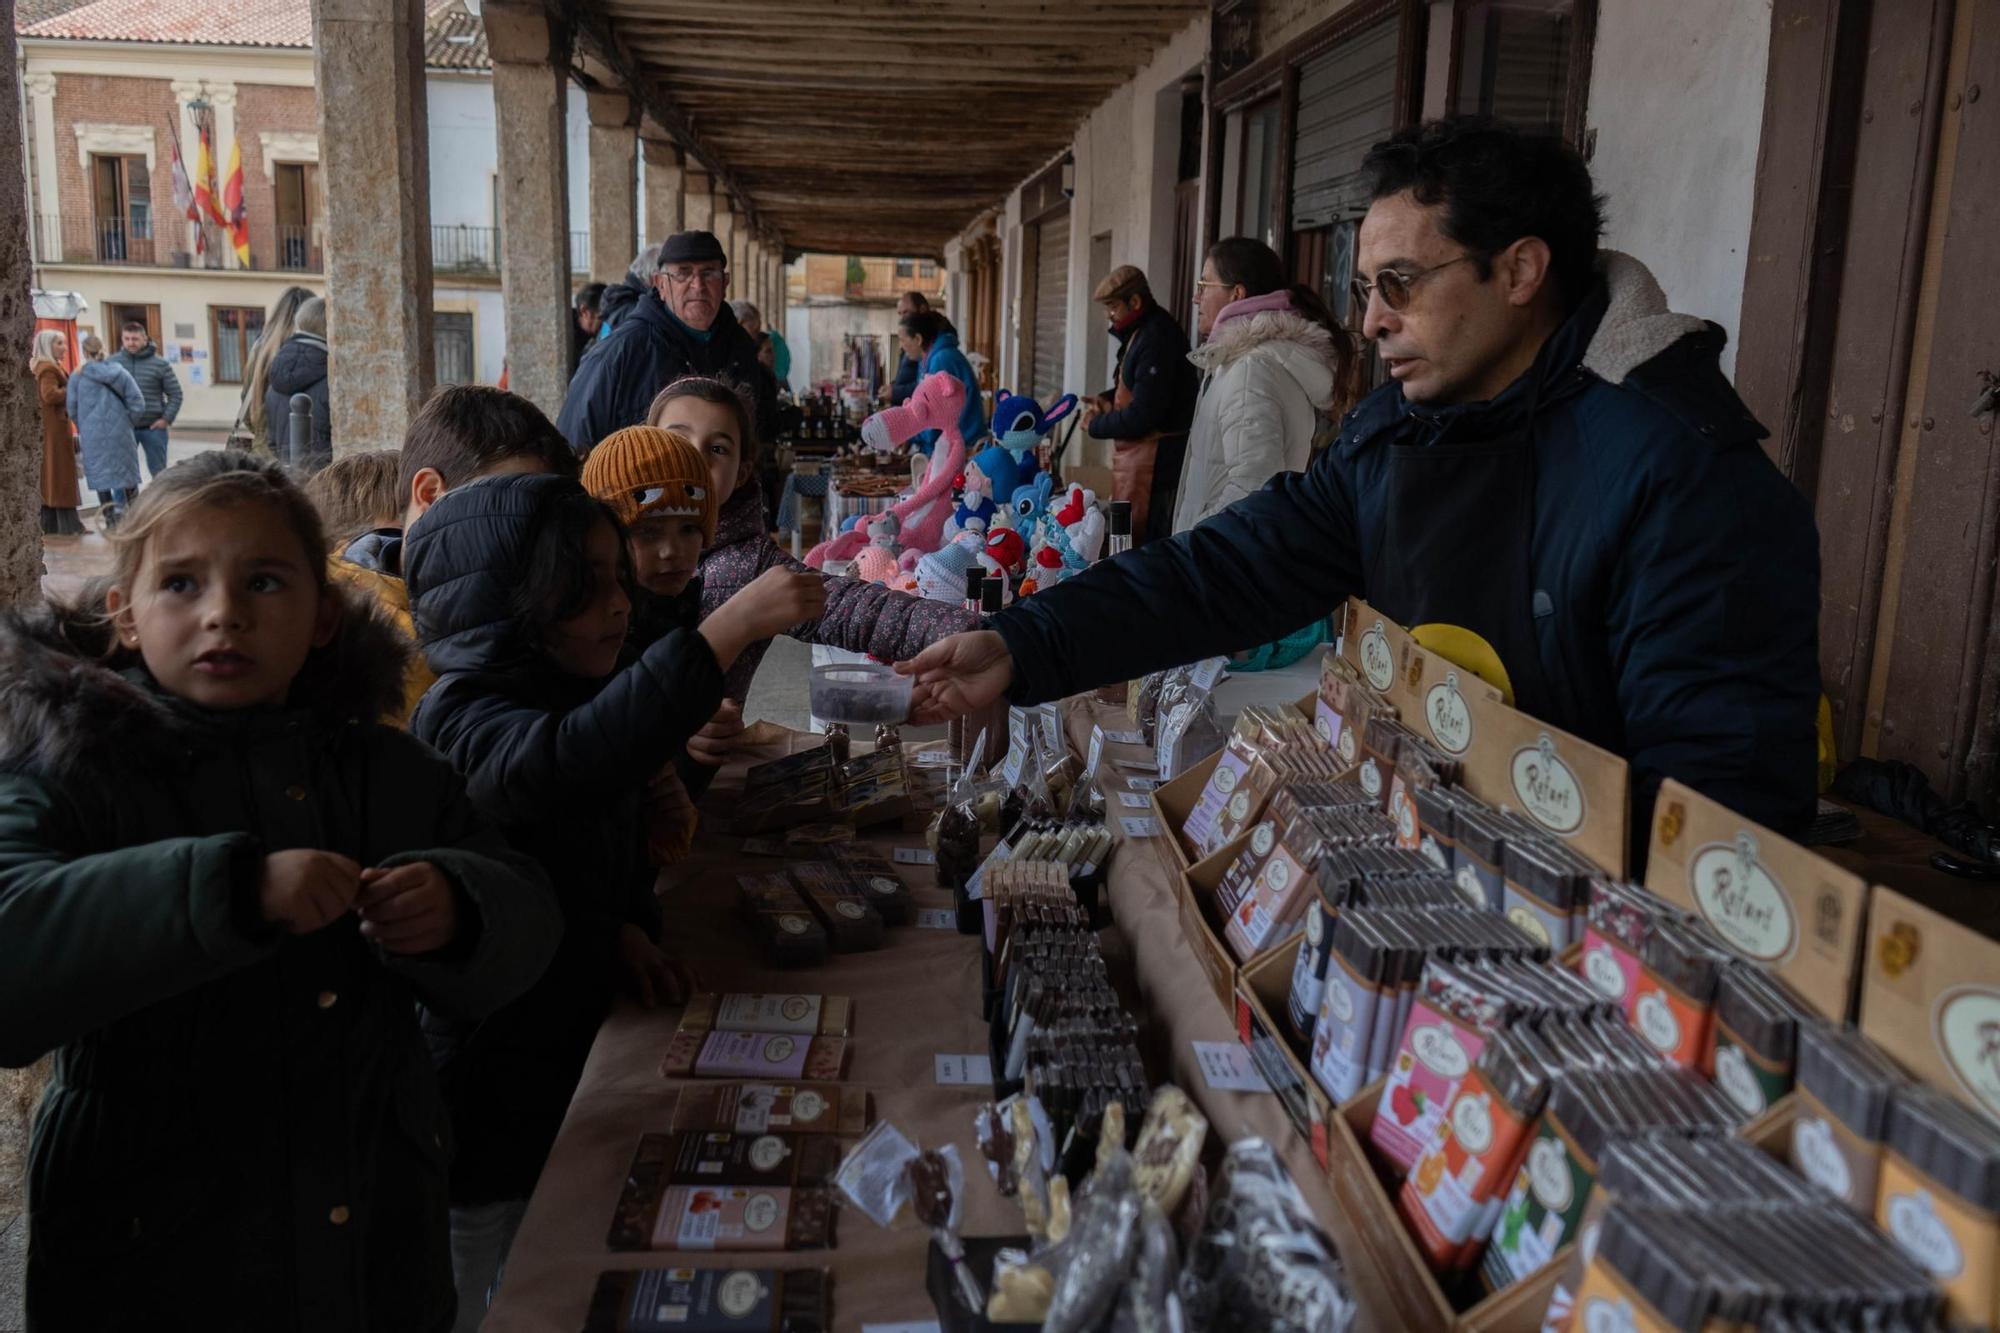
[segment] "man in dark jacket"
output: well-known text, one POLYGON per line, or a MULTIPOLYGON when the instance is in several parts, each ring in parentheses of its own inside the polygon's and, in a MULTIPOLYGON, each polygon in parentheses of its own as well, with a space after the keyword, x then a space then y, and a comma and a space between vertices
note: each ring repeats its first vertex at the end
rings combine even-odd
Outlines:
POLYGON ((1115 269, 1097 286, 1092 298, 1103 307, 1109 328, 1120 347, 1112 388, 1085 403, 1084 428, 1092 438, 1113 441, 1114 497, 1132 502, 1132 533, 1135 546, 1169 531, 1199 384, 1184 331, 1170 313, 1156 303, 1143 271, 1129 264, 1115 269), (1149 515, 1159 515, 1159 522, 1148 525, 1149 515))
MULTIPOLYGON (((889 406, 900 406, 913 392, 922 375, 923 357, 900 352, 897 367, 889 388, 889 406)), ((899 295, 897 306, 898 322, 911 315, 928 311, 931 307, 923 293, 912 290, 899 295)))
POLYGON ((1356 298, 1391 379, 1345 418, 1338 439, 1302 473, 1288 473, 1194 529, 1094 568, 1017 604, 984 631, 941 642, 913 661, 926 716, 976 707, 1007 690, 1022 704, 1262 643, 1358 594, 1399 623, 1460 625, 1484 638, 1504 665, 1517 707, 1630 759, 1640 848, 1660 781, 1669 775, 1784 833, 1802 832, 1815 811, 1818 549, 1810 507, 1757 446, 1763 434, 1720 370, 1721 330, 1667 310, 1660 288, 1637 260, 1597 249, 1602 209, 1580 157, 1557 141, 1468 117, 1410 129, 1370 151, 1373 202, 1361 231, 1356 298))
POLYGON ((121 327, 121 349, 109 359, 125 368, 139 386, 146 407, 133 421, 134 433, 145 457, 149 477, 157 477, 167 465, 170 429, 182 405, 183 393, 174 370, 150 340, 145 324, 130 320, 121 327))
POLYGON ((758 362, 756 344, 740 327, 724 299, 728 284, 727 257, 716 237, 705 230, 674 234, 662 247, 654 286, 578 368, 558 416, 557 427, 580 454, 617 429, 644 423, 647 408, 658 391, 677 378, 691 373, 728 375, 752 389, 759 435, 768 438, 776 407, 775 380, 758 362))

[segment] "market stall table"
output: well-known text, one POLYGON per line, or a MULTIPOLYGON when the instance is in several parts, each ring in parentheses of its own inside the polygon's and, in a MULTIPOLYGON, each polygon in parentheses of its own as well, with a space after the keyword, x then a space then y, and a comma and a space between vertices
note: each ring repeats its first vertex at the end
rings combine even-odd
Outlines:
MULTIPOLYGON (((502 1286, 484 1328, 495 1330, 578 1330, 600 1271, 665 1265, 825 1267, 834 1271, 834 1327, 935 1318, 925 1287, 926 1231, 884 1231, 850 1208, 841 1210, 834 1249, 771 1254, 617 1253, 605 1243, 622 1181, 641 1133, 665 1129, 678 1089, 700 1080, 668 1080, 659 1073, 660 1057, 679 1019, 679 1009, 643 1010, 624 1003, 606 1020, 511 1254, 502 1286)), ((961 1232, 967 1236, 1019 1234, 1020 1213, 978 1170, 972 1114, 992 1093, 988 1086, 938 1086, 935 1056, 985 1052, 988 1028, 980 1013, 981 962, 977 938, 917 925, 893 928, 882 951, 834 956, 822 967, 782 970, 770 966, 736 912, 736 874, 776 868, 780 860, 741 854, 736 840, 703 834, 695 855, 661 878, 671 949, 696 965, 704 990, 815 992, 851 996, 855 1007, 845 1083, 872 1093, 875 1119, 889 1121, 924 1146, 953 1142, 973 1169, 961 1232)), ((1179 933, 1169 868, 1155 839, 1122 846, 1110 864, 1109 883, 1115 926, 1106 932, 1106 953, 1130 954, 1142 1001, 1137 1014, 1153 1077, 1178 1083, 1196 1100, 1223 1141, 1259 1134, 1275 1145, 1321 1224, 1340 1242, 1342 1230, 1322 1174, 1272 1094, 1210 1091, 1195 1066, 1190 1040, 1234 1041, 1235 1032, 1179 933)), ((929 866, 899 866, 921 909, 950 907, 929 866)), ((862 841, 881 849, 924 845, 915 818, 904 831, 878 830, 862 841)), ((799 734, 788 745, 801 749, 813 739, 799 734)))

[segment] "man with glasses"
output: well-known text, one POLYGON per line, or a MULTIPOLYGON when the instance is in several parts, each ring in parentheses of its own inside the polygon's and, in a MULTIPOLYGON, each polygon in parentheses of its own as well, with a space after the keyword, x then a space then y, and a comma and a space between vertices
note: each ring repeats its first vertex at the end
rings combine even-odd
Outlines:
POLYGON ((944 640, 910 662, 925 717, 974 708, 1004 693, 1025 704, 1268 641, 1356 596, 1410 627, 1451 627, 1524 710, 1631 760, 1638 863, 1660 780, 1671 775, 1780 832, 1801 833, 1815 813, 1818 545, 1811 508, 1758 447, 1765 432, 1740 402, 1718 363, 1725 335, 1702 319, 1670 313, 1659 285, 1636 259, 1598 249, 1603 207, 1580 156, 1558 140, 1472 117, 1408 129, 1372 149, 1365 162, 1373 199, 1360 231, 1355 294, 1361 333, 1374 345, 1389 381, 1361 402, 1304 472, 1286 474, 1198 527, 1091 569, 1000 614, 989 629, 944 640))
POLYGON ((583 453, 615 430, 643 423, 652 398, 670 382, 687 374, 726 375, 751 388, 760 436, 769 434, 776 406, 774 379, 758 362, 756 342, 743 330, 727 303, 728 278, 726 254, 716 237, 706 230, 673 234, 661 247, 651 290, 638 298, 631 311, 577 368, 556 424, 574 448, 583 453))

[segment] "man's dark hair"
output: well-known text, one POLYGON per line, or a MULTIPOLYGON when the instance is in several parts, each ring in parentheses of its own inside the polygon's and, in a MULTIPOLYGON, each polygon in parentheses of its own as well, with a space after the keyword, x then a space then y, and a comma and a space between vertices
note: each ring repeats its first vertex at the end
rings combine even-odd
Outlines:
POLYGON ((909 290, 900 294, 902 299, 908 300, 912 305, 915 312, 924 312, 930 309, 928 298, 921 291, 909 290))
POLYGON ((1534 235, 1547 244, 1558 294, 1567 309, 1579 302, 1592 285, 1603 222, 1604 196, 1595 192, 1589 171, 1581 156, 1558 136, 1481 116, 1466 115, 1434 120, 1401 131, 1371 148, 1363 161, 1373 200, 1408 192, 1425 207, 1442 206, 1441 231, 1469 251, 1483 280, 1491 274, 1491 259, 1518 239, 1534 235))
POLYGON ((940 335, 951 327, 946 319, 935 311, 925 309, 900 317, 899 328, 904 332, 916 337, 925 348, 932 346, 940 335))
POLYGON ((417 472, 427 467, 439 472, 447 488, 462 485, 480 476, 502 462, 518 458, 534 459, 544 471, 574 479, 580 474, 580 461, 564 437, 532 401, 491 386, 455 385, 436 389, 411 422, 404 441, 398 476, 399 493, 406 504, 417 472))
POLYGON ((596 310, 603 294, 607 288, 607 284, 595 281, 587 284, 578 291, 574 300, 574 311, 596 310))
POLYGON ((138 332, 142 334, 148 333, 147 327, 143 322, 135 320, 127 320, 121 326, 121 332, 138 332))

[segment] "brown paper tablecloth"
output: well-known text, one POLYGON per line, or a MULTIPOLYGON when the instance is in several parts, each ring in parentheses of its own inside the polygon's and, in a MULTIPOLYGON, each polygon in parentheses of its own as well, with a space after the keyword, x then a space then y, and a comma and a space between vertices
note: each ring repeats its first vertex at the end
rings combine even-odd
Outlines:
MULTIPOLYGON (((688 1081, 663 1078, 657 1064, 680 1011, 622 1005, 606 1021, 512 1251, 499 1295, 484 1327, 491 1330, 574 1330, 580 1328, 597 1275, 606 1269, 657 1266, 824 1266, 833 1270, 835 1328, 936 1318, 924 1286, 927 1234, 919 1230, 884 1231, 852 1209, 840 1212, 834 1250, 760 1255, 612 1253, 605 1240, 625 1170, 641 1133, 665 1129, 677 1089, 688 1081)), ((846 1082, 872 1092, 876 1113, 922 1145, 957 1143, 969 1178, 962 1230, 968 1236, 1019 1233, 1019 1208, 990 1185, 974 1146, 973 1113, 991 1088, 936 1086, 935 1055, 986 1052, 986 1025, 980 1014, 980 952, 976 937, 913 925, 892 928, 882 951, 834 956, 822 968, 772 969, 735 913, 735 874, 780 866, 778 859, 741 855, 738 840, 703 835, 692 858, 662 878, 670 949, 693 963, 706 990, 820 992, 852 996, 855 1006, 846 1082)), ((1190 1040, 1234 1041, 1233 1019, 1218 1003, 1179 933, 1165 844, 1144 840, 1122 845, 1111 861, 1109 881, 1115 924, 1105 939, 1106 954, 1128 954, 1142 1004, 1138 1014, 1153 1075, 1188 1089, 1226 1141, 1256 1133, 1277 1145, 1320 1222, 1340 1241, 1344 1230, 1309 1150, 1272 1095, 1209 1091, 1195 1066, 1190 1040)), ((900 866, 921 907, 950 907, 929 866, 900 866)), ((914 820, 908 830, 869 837, 877 847, 924 845, 914 820)), ((1071 733, 1087 742, 1091 720, 1080 706, 1071 733)))

